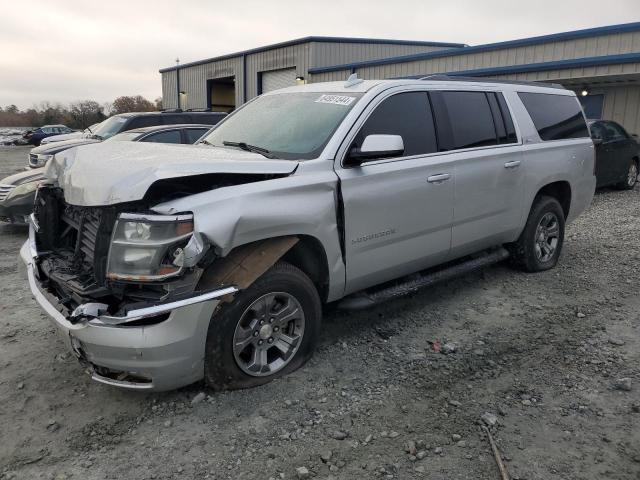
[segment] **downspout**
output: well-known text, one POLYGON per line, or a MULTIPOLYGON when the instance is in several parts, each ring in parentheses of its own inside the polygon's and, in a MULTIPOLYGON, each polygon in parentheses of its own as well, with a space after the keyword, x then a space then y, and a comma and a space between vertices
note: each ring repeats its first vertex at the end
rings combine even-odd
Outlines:
POLYGON ((180 73, 179 75, 180 70, 178 66, 176 69, 176 78, 177 98, 177 110, 181 110, 180 86, 180 73))
POLYGON ((246 72, 247 64, 246 54, 243 54, 242 59, 243 57, 243 72, 242 76, 243 88, 243 97, 242 95, 243 100, 242 103, 246 103, 247 101, 247 76, 246 72))

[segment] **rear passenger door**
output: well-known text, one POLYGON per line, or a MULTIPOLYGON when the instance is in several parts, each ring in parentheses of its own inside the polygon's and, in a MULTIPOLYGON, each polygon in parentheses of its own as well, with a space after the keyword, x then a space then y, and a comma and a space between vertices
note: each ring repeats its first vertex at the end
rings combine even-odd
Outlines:
POLYGON ((441 151, 446 152, 454 166, 455 185, 451 256, 458 257, 512 240, 521 227, 523 204, 523 188, 525 173, 522 150, 517 138, 514 124, 507 104, 502 94, 498 92, 470 91, 435 91, 431 93, 438 132, 438 142, 441 151))
POLYGON ((373 159, 359 166, 346 167, 341 163, 336 164, 336 171, 341 181, 341 192, 344 218, 347 294, 445 261, 449 252, 453 214, 453 167, 446 156, 437 155, 436 134, 428 96, 424 90, 396 93, 374 101, 364 112, 345 143, 347 151, 338 158, 343 159, 351 149, 360 147, 366 136, 374 134, 400 135, 404 143, 404 153, 396 157, 373 159))

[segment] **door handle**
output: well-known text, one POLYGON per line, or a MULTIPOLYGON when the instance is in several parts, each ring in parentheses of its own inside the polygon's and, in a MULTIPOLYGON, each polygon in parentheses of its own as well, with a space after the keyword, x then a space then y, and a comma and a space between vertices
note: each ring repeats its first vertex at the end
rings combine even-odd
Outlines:
POLYGON ((451 178, 450 174, 446 173, 444 174, 440 174, 429 176, 427 180, 430 183, 441 183, 451 178))
POLYGON ((504 167, 508 169, 512 168, 516 168, 520 166, 521 162, 519 161, 509 161, 511 162, 506 162, 504 165, 504 167))

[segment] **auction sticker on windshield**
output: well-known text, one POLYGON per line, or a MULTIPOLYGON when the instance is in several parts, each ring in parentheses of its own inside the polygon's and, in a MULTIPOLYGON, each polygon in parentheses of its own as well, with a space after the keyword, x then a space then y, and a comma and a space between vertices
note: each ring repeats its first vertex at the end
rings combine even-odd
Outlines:
POLYGON ((356 98, 351 96, 333 95, 325 95, 320 96, 314 103, 321 103, 334 104, 346 106, 350 105, 356 98))

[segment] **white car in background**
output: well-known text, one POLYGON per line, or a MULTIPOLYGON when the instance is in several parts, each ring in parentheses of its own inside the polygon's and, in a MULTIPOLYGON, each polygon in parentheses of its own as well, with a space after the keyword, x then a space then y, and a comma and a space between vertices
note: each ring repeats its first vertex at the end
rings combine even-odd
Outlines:
POLYGON ((56 135, 44 139, 39 143, 42 145, 55 142, 77 139, 82 138, 86 135, 92 135, 96 128, 103 122, 99 122, 91 125, 82 131, 75 132, 66 134, 56 135))

